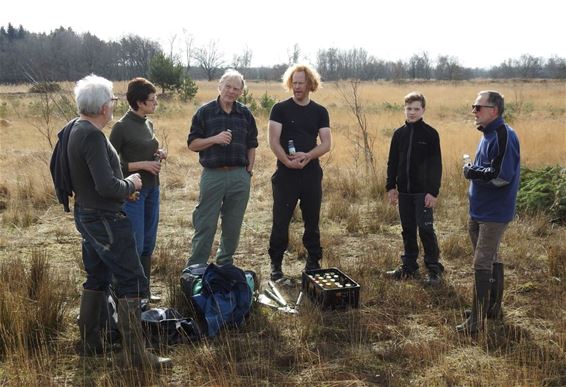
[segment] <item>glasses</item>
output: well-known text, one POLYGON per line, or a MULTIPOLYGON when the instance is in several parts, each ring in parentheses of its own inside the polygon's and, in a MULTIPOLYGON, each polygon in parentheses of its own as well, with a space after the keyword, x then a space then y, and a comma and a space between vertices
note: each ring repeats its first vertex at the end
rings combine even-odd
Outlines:
POLYGON ((111 97, 109 102, 107 103, 111 106, 114 106, 116 102, 117 100, 118 102, 118 98, 116 97, 111 97))
POLYGON ((148 99, 145 100, 146 103, 150 102, 153 103, 157 103, 157 99, 155 96, 154 98, 148 99))
POLYGON ((475 111, 480 112, 482 108, 495 108, 495 106, 491 105, 472 105, 472 111, 475 111))

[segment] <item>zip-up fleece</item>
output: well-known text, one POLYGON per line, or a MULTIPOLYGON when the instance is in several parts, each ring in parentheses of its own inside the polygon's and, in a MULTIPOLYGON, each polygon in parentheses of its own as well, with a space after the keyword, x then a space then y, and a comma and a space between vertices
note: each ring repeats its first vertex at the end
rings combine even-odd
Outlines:
POLYGON ((442 172, 442 165, 440 145, 438 132, 421 119, 414 123, 406 123, 394 132, 391 142, 387 168, 387 174, 386 191, 396 188, 400 193, 427 193, 437 197, 440 189, 442 172))
POLYGON ((515 212, 516 198, 519 187, 520 177, 520 145, 516 134, 512 128, 505 124, 504 120, 500 117, 483 128, 478 129, 484 133, 478 147, 473 165, 469 174, 471 181, 469 188, 470 218, 482 222, 508 223, 513 219, 515 212))

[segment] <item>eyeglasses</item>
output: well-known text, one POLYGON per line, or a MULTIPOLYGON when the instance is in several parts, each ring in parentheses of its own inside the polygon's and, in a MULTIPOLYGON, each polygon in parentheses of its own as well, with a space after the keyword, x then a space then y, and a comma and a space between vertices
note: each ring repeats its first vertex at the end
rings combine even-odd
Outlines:
POLYGON ((480 112, 482 108, 495 108, 495 106, 491 105, 472 105, 472 111, 475 111, 480 112))
POLYGON ((117 100, 118 102, 118 98, 116 97, 111 97, 109 102, 107 103, 111 106, 114 106, 116 102, 117 100))
POLYGON ((157 103, 157 99, 155 96, 154 98, 148 99, 145 100, 146 103, 150 102, 155 103, 157 103))

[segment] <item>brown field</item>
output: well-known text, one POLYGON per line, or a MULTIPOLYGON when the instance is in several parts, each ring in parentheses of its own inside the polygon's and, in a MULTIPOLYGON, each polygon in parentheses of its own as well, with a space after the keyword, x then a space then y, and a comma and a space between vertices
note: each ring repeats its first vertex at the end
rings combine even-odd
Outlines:
MULTIPOLYGON (((361 284, 361 308, 342 312, 321 312, 306 301, 298 316, 282 315, 257 305, 242 330, 226 330, 214 340, 161 349, 176 362, 172 371, 162 374, 129 372, 115 366, 110 357, 80 358, 73 349, 79 335, 75 322, 83 277, 79 235, 70 216, 56 202, 48 169, 51 150, 47 136, 53 140, 65 121, 55 109, 47 122, 38 96, 27 94, 28 85, 0 86, 0 385, 289 385, 500 386, 566 386, 566 228, 549 223, 545 215, 521 216, 509 226, 500 250, 506 265, 505 322, 491 324, 477 340, 457 335, 454 326, 462 321, 462 310, 471 303, 471 249, 465 227, 467 216, 466 183, 460 173, 462 153, 473 154, 481 134, 474 129, 470 106, 479 90, 496 89, 505 95, 509 122, 520 138, 524 166, 566 165, 566 83, 555 81, 466 82, 362 83, 358 92, 373 140, 376 176, 367 173, 363 155, 355 142, 360 129, 334 84, 327 84, 312 98, 329 108, 334 143, 331 153, 324 157, 324 199, 320 226, 325 252, 323 267, 338 267, 361 284), (385 164, 392 131, 403 123, 402 96, 416 89, 427 95, 426 121, 439 130, 443 156, 443 183, 436 213, 436 225, 446 271, 443 287, 426 290, 418 280, 397 283, 386 279, 383 273, 397 265, 402 246, 397 212, 384 199, 385 164)), ((198 196, 198 181, 201 171, 197 155, 187 150, 186 141, 190 120, 196 108, 216 95, 216 83, 198 82, 199 92, 194 102, 183 103, 172 97, 160 96, 159 107, 152 119, 169 157, 162 170, 162 208, 153 278, 164 299, 161 306, 187 311, 179 297, 178 276, 188 256, 193 229, 190 218, 198 196)), ((276 162, 266 142, 267 111, 256 112, 260 137, 252 190, 235 264, 259 273, 265 286, 269 272, 267 249, 271 223, 271 176, 276 162)), ((300 213, 291 225, 291 243, 283 265, 286 273, 299 279, 305 256, 302 246, 300 213)), ((257 100, 265 93, 282 100, 288 95, 277 83, 249 82, 248 88, 257 100)), ((123 99, 115 110, 115 120, 128 108, 123 99)), ((125 83, 115 84, 117 96, 124 96, 125 83)), ((73 84, 65 83, 62 88, 70 92, 73 84)), ((351 91, 349 82, 343 82, 344 90, 351 91)), ((296 297, 297 289, 289 289, 289 295, 296 297)))

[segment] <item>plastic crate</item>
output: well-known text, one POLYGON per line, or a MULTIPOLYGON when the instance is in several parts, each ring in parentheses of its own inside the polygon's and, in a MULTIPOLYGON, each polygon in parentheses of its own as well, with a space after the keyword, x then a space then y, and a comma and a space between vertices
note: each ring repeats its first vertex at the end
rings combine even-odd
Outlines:
POLYGON ((326 269, 320 269, 305 271, 302 274, 302 291, 312 302, 318 305, 323 309, 334 309, 357 308, 359 305, 359 299, 360 285, 348 276, 336 268, 328 268, 326 269))

